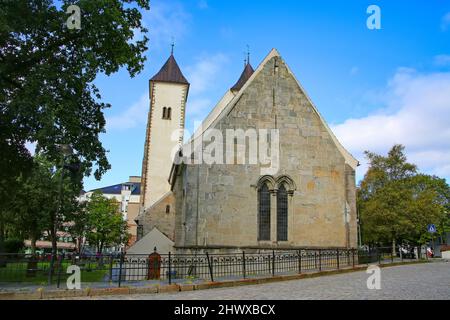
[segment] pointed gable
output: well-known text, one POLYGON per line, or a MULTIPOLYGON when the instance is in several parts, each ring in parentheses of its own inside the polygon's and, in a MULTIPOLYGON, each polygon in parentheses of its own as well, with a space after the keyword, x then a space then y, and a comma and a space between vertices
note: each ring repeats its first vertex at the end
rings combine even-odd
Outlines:
POLYGON ((231 90, 233 93, 237 93, 241 89, 254 73, 254 70, 250 64, 251 63, 247 63, 239 79, 235 85, 231 88, 231 90))
POLYGON ((159 72, 152 78, 151 77, 150 81, 161 82, 167 82, 172 83, 185 84, 189 85, 189 83, 182 73, 173 55, 171 55, 159 72))
POLYGON ((286 67, 289 73, 295 81, 299 88, 305 96, 314 111, 330 136, 336 146, 345 159, 346 163, 350 165, 354 170, 359 165, 359 161, 352 156, 342 145, 338 140, 308 95, 298 80, 292 72, 287 64, 283 61, 281 56, 276 49, 272 49, 263 61, 247 80, 239 91, 234 93, 234 97, 226 104, 220 104, 210 113, 214 115, 214 118, 210 119, 206 125, 202 127, 198 133, 192 137, 190 141, 199 137, 208 129, 214 127, 220 120, 231 112, 246 90, 246 88, 250 86, 256 77, 261 73, 264 68, 273 58, 277 57, 281 59, 286 67))

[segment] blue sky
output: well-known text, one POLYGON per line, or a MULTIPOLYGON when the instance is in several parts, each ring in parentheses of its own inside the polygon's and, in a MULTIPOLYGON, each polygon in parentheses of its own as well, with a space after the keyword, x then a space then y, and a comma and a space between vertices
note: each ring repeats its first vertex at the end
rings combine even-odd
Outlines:
POLYGON ((343 1, 255 0, 152 0, 150 11, 144 12, 144 23, 149 29, 150 46, 144 71, 133 79, 123 70, 110 77, 100 75, 96 81, 105 102, 111 103, 112 108, 106 111, 107 132, 100 137, 107 150, 112 169, 98 182, 92 177, 84 179, 86 190, 127 181, 129 175, 141 175, 146 122, 148 109, 148 81, 161 67, 170 53, 170 43, 175 39, 175 56, 183 72, 192 84, 187 107, 186 128, 192 132, 194 121, 201 121, 226 91, 238 78, 243 68, 246 46, 250 47, 252 63, 255 69, 272 48, 277 48, 342 143, 362 164, 357 173, 357 178, 361 179, 367 167, 363 155, 364 149, 384 153, 395 143, 405 144, 408 158, 424 172, 450 178, 450 0, 405 1, 347 0, 343 1), (373 3, 381 8, 381 30, 369 30, 366 25, 367 9, 373 3))

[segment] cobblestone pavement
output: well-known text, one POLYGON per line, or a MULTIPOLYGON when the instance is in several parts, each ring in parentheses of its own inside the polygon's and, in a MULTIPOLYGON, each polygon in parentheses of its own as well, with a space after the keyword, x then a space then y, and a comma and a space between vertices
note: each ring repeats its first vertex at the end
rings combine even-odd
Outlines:
POLYGON ((120 296, 95 297, 95 299, 116 299, 125 300, 129 299, 152 300, 244 300, 260 299, 265 300, 279 299, 283 300, 338 299, 356 299, 360 300, 375 299, 415 299, 450 300, 450 262, 438 262, 436 263, 391 267, 381 269, 381 290, 367 290, 367 280, 370 275, 363 272, 358 272, 315 278, 282 282, 260 285, 256 285, 228 288, 176 293, 120 296))

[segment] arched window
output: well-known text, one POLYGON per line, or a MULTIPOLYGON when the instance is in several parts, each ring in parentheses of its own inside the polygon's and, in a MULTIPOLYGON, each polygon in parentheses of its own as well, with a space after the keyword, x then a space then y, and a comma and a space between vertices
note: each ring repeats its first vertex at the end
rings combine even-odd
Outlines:
POLYGON ((167 205, 166 208, 166 214, 169 214, 170 212, 170 205, 167 205))
POLYGON ((270 212, 270 192, 268 187, 265 182, 258 191, 258 199, 259 203, 258 214, 259 232, 258 241, 270 241, 270 212))
POLYGON ((284 182, 279 188, 277 194, 277 241, 288 241, 288 194, 284 182))
POLYGON ((167 109, 165 106, 163 109, 162 119, 167 119, 167 109))
POLYGON ((171 120, 171 110, 173 110, 169 107, 167 111, 167 118, 165 119, 171 120))

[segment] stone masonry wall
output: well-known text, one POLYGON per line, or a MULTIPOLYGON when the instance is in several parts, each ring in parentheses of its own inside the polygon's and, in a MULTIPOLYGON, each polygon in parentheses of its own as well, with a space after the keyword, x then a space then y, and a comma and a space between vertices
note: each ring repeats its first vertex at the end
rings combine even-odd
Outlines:
POLYGON ((223 131, 224 138, 226 129, 280 129, 280 171, 273 177, 287 176, 293 180, 295 188, 289 198, 289 221, 288 241, 277 243, 276 238, 276 185, 271 196, 272 215, 271 220, 271 241, 258 242, 258 191, 256 186, 261 176, 260 165, 186 165, 179 175, 174 190, 177 199, 176 236, 176 246, 234 246, 238 247, 253 246, 280 248, 291 247, 343 247, 356 245, 356 215, 354 173, 346 169, 345 160, 308 100, 280 58, 275 56, 263 68, 248 87, 231 112, 217 123, 215 128, 223 131), (346 202, 349 202, 351 220, 348 228, 345 221, 346 202))

